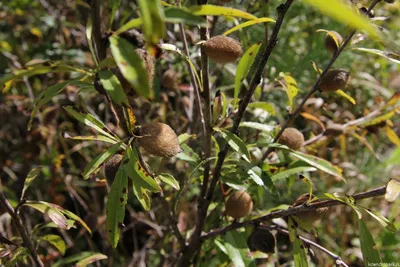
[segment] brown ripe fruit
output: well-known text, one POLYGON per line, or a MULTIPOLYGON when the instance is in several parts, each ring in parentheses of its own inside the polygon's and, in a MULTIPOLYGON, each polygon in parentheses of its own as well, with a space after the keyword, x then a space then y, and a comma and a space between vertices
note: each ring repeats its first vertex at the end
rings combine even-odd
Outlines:
POLYGON ((236 219, 241 218, 246 216, 251 212, 253 207, 253 203, 251 197, 247 192, 243 191, 237 191, 233 193, 232 193, 228 200, 226 201, 225 206, 225 211, 226 215, 230 216, 236 219))
POLYGON ((119 167, 123 156, 119 154, 115 154, 105 163, 104 170, 107 182, 110 185, 110 187, 114 180, 119 167))
POLYGON ((168 89, 172 90, 176 88, 178 84, 178 73, 177 73, 172 69, 170 69, 165 72, 164 73, 162 77, 162 86, 168 89))
POLYGON ((339 33, 335 31, 328 31, 330 32, 326 34, 325 39, 325 46, 329 52, 330 51, 333 55, 336 52, 343 41, 343 39, 339 33))
POLYGON ((179 145, 178 138, 176 134, 172 128, 166 124, 162 123, 155 123, 151 124, 147 124, 142 126, 138 131, 139 138, 138 139, 139 144, 148 152, 154 155, 164 157, 172 157, 182 151, 179 145))
POLYGON ((267 229, 265 229, 255 228, 249 238, 249 241, 251 249, 257 250, 267 254, 270 253, 274 253, 276 244, 276 240, 274 235, 267 229))
MULTIPOLYGON (((323 208, 319 208, 315 210, 307 211, 295 214, 302 221, 312 224, 317 221, 321 219, 328 209, 329 208, 325 207, 323 208)), ((299 196, 293 204, 292 207, 294 207, 302 205, 307 202, 310 198, 308 193, 299 196)), ((318 202, 318 200, 315 200, 310 203, 313 203, 318 202)), ((313 196, 312 194, 312 198, 315 198, 314 194, 313 196)))
POLYGON ((348 82, 350 76, 349 72, 343 69, 330 69, 321 79, 321 81, 319 86, 320 90, 326 92, 330 92, 335 91, 340 89, 344 90, 348 82))
POLYGON ((297 150, 301 148, 304 142, 304 137, 302 133, 295 128, 291 128, 289 127, 284 130, 278 141, 279 144, 285 145, 294 150, 297 150))
POLYGON ((209 58, 217 63, 226 63, 233 62, 240 57, 242 52, 242 48, 240 43, 234 39, 223 35, 219 35, 213 37, 207 41, 202 44, 203 49, 209 58))
POLYGON ((325 135, 330 136, 337 136, 341 135, 344 131, 344 126, 342 124, 332 123, 333 122, 329 123, 328 124, 325 131, 325 135))

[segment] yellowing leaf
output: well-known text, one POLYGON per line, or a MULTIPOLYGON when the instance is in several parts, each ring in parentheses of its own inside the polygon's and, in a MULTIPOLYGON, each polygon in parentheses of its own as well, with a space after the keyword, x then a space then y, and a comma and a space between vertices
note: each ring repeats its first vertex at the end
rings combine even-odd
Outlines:
POLYGON ((254 20, 258 18, 257 17, 249 13, 237 9, 226 7, 212 5, 206 4, 208 5, 203 5, 191 7, 189 10, 195 15, 204 15, 217 16, 238 17, 250 20, 254 20))
POLYGON ((314 7, 324 14, 336 20, 341 23, 349 26, 356 29, 360 30, 364 30, 368 32, 373 37, 380 39, 380 34, 376 27, 371 24, 365 16, 359 15, 356 11, 351 9, 350 7, 339 0, 330 0, 328 5, 326 0, 304 0, 305 3, 314 7))
POLYGON ((276 21, 270 18, 266 18, 266 17, 264 18, 260 18, 245 22, 238 25, 230 29, 223 33, 223 35, 228 35, 233 32, 246 27, 256 24, 264 22, 274 22, 276 21))
POLYGON ((393 143, 399 147, 400 147, 400 139, 395 132, 396 131, 394 131, 388 126, 386 126, 385 129, 386 134, 389 140, 393 143))
POLYGON ((318 118, 311 114, 303 112, 304 113, 300 113, 301 116, 309 120, 315 121, 315 122, 319 124, 322 129, 325 130, 325 126, 324 125, 318 118))
POLYGON ((292 109, 293 106, 293 100, 296 96, 298 93, 298 89, 297 84, 293 77, 289 75, 284 75, 286 74, 281 73, 281 76, 283 76, 285 83, 281 83, 282 85, 286 90, 288 96, 289 104, 292 109))
POLYGON ((356 103, 355 99, 344 92, 344 91, 340 89, 336 91, 337 94, 345 98, 350 101, 354 106, 356 103))
POLYGON ((384 107, 387 108, 387 107, 396 105, 400 97, 400 92, 396 92, 388 101, 385 105, 384 107))
POLYGON ((43 36, 43 35, 40 29, 36 27, 32 27, 34 28, 31 28, 30 33, 34 35, 41 39, 43 36))

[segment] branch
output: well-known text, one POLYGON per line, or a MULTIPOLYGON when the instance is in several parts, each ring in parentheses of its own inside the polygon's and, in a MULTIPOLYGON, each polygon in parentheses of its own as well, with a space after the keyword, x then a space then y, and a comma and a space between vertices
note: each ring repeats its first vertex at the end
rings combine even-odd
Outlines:
MULTIPOLYGON (((301 212, 315 210, 319 208, 326 207, 341 205, 346 204, 336 200, 326 200, 308 204, 310 205, 302 205, 294 207, 289 208, 285 210, 281 210, 270 213, 255 219, 246 221, 239 223, 232 223, 231 225, 218 229, 212 231, 201 236, 202 241, 207 239, 222 235, 230 231, 240 228, 257 224, 277 218, 285 217, 294 215, 301 212)), ((386 192, 386 185, 378 188, 368 191, 356 194, 352 196, 355 200, 360 200, 384 195, 386 192)))
POLYGON ((36 265, 41 267, 45 266, 44 265, 41 260, 32 241, 29 236, 28 232, 25 227, 21 219, 10 204, 9 202, 3 194, 4 193, 0 192, 0 201, 15 223, 15 225, 22 238, 23 242, 23 245, 27 247, 31 254, 36 265))
MULTIPOLYGON (((174 234, 178 240, 180 244, 181 248, 182 248, 186 246, 186 244, 185 240, 178 229, 176 220, 174 218, 173 213, 170 207, 168 202, 165 198, 165 197, 162 190, 160 193, 161 198, 161 203, 167 215, 167 218, 169 222, 174 234)), ((154 173, 151 171, 141 155, 139 147, 136 147, 140 164, 147 173, 153 178, 154 178, 154 173)))
MULTIPOLYGON (((342 260, 340 256, 332 252, 326 248, 308 239, 301 236, 299 236, 299 239, 303 241, 304 243, 314 247, 320 250, 328 255, 335 260, 336 267, 337 266, 341 266, 348 267, 348 265, 342 260)), ((284 234, 289 235, 289 231, 278 226, 277 227, 267 226, 266 226, 262 225, 264 226, 259 226, 260 229, 275 230, 279 232, 284 234)))
MULTIPOLYGON (((290 125, 299 114, 304 105, 309 98, 319 89, 319 85, 323 76, 325 75, 344 49, 349 43, 356 32, 354 29, 347 37, 335 53, 323 71, 314 84, 312 88, 303 99, 301 103, 297 107, 293 113, 289 114, 289 117, 278 133, 274 138, 272 143, 278 142, 277 141, 280 137, 285 129, 290 125)), ((264 154, 261 160, 262 162, 266 159, 273 148, 269 147, 264 154)), ((367 14, 374 8, 376 4, 382 0, 374 0, 368 9, 367 14)))

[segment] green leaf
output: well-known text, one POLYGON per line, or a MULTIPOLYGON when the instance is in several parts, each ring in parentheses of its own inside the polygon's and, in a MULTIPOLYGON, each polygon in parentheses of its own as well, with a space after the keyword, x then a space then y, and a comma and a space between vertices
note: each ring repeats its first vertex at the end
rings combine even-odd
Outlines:
POLYGON ((42 167, 36 167, 38 168, 33 168, 28 174, 25 180, 23 189, 21 194, 21 198, 19 199, 23 200, 25 195, 26 190, 28 189, 31 184, 40 173, 42 169, 42 167))
POLYGON ((249 21, 242 23, 224 32, 223 35, 229 35, 229 34, 238 30, 252 25, 261 23, 266 22, 276 22, 273 19, 264 17, 265 18, 259 18, 249 21))
POLYGON ((68 228, 70 224, 65 217, 66 216, 71 219, 78 222, 91 234, 91 230, 81 218, 72 212, 61 207, 55 204, 42 201, 26 201, 24 205, 24 206, 28 206, 34 208, 43 213, 49 216, 55 224, 56 223, 60 228, 64 229, 68 229, 68 228), (61 221, 61 228, 59 224, 61 221))
POLYGON ((164 11, 159 0, 138 0, 139 7, 140 9, 141 17, 143 21, 143 31, 146 39, 149 44, 158 44, 160 39, 164 38, 166 31, 165 22, 164 11))
POLYGON ((264 102, 254 102, 247 105, 251 108, 258 108, 263 110, 266 111, 272 115, 276 115, 276 113, 274 105, 272 103, 264 102))
POLYGON ((390 52, 386 52, 379 50, 375 49, 363 48, 352 48, 355 50, 371 53, 385 58, 392 62, 399 64, 400 64, 400 55, 390 52))
POLYGON ((281 73, 280 76, 282 76, 284 78, 285 84, 282 84, 286 90, 286 92, 288 96, 289 105, 292 109, 293 107, 293 101, 294 99, 297 95, 299 90, 297 84, 295 80, 292 76, 281 73))
POLYGON ((109 21, 110 29, 113 23, 114 19, 114 18, 118 8, 120 5, 120 0, 110 0, 109 2, 109 6, 111 10, 109 16, 110 14, 110 23, 109 21))
POLYGON ((296 175, 303 172, 307 172, 316 171, 316 168, 308 166, 299 166, 301 167, 296 167, 287 169, 283 171, 279 172, 275 174, 271 177, 272 181, 275 182, 279 180, 286 179, 294 175, 296 175))
POLYGON ((166 22, 177 23, 183 23, 186 25, 193 25, 197 26, 204 27, 207 25, 206 19, 203 17, 195 15, 183 8, 169 7, 164 10, 165 14, 165 18, 166 22))
POLYGON ((388 165, 399 165, 400 163, 400 147, 399 147, 395 149, 391 152, 391 154, 385 162, 388 165))
POLYGON ((250 68, 254 62, 256 56, 261 46, 261 42, 257 42, 259 43, 254 44, 244 53, 239 62, 237 67, 235 79, 234 96, 234 98, 237 98, 240 92, 240 90, 242 83, 243 83, 250 68))
POLYGON ((98 119, 96 118, 92 115, 88 113, 82 113, 78 111, 72 106, 64 107, 64 109, 73 117, 80 122, 92 128, 98 132, 114 140, 119 141, 119 139, 107 128, 105 124, 98 119))
POLYGON ((48 203, 35 202, 31 201, 27 201, 24 205, 35 209, 48 216, 58 227, 62 229, 66 229, 68 228, 68 224, 67 219, 62 213, 62 212, 57 209, 47 205, 48 203))
POLYGON ((157 178, 158 178, 165 183, 169 185, 175 189, 178 190, 180 190, 179 182, 170 174, 166 173, 162 173, 157 176, 157 178))
POLYGON ((124 104, 129 105, 129 103, 126 95, 119 80, 116 75, 115 75, 109 70, 103 70, 98 73, 100 81, 102 85, 113 101, 115 103, 118 105, 124 104))
POLYGON ((181 146, 182 144, 187 142, 188 140, 196 138, 196 135, 194 134, 182 133, 184 134, 180 134, 178 137, 178 141, 181 146))
POLYGON ((144 168, 141 165, 136 150, 129 147, 126 151, 129 161, 129 163, 124 164, 124 168, 126 169, 126 173, 133 181, 137 183, 138 186, 143 187, 143 188, 152 192, 158 192, 162 191, 162 190, 158 183, 152 178, 150 174, 146 172, 144 168))
POLYGON ((62 259, 54 263, 52 263, 52 267, 67 266, 71 266, 71 263, 75 262, 93 255, 97 253, 94 252, 86 251, 82 252, 81 252, 69 257, 62 258, 62 259))
POLYGON ((74 267, 84 267, 94 262, 101 260, 103 260, 109 258, 105 255, 100 253, 96 253, 96 254, 90 256, 82 260, 81 260, 74 265, 74 267))
POLYGON ((109 57, 108 57, 104 59, 99 63, 98 68, 99 69, 112 68, 116 67, 116 63, 114 59, 115 58, 109 57))
POLYGON ((240 127, 245 127, 254 129, 266 132, 270 132, 274 130, 275 128, 275 126, 273 126, 261 123, 253 122, 241 122, 239 126, 240 127))
POLYGON ((306 252, 302 241, 296 236, 295 240, 293 244, 293 254, 295 267, 308 267, 308 264, 306 252))
POLYGON ((64 255, 66 250, 66 245, 64 241, 61 237, 57 235, 50 234, 40 237, 41 242, 42 241, 45 241, 49 243, 55 247, 62 255, 64 255))
POLYGON ((232 261, 235 267, 250 267, 248 266, 254 267, 256 266, 254 261, 250 253, 249 249, 245 240, 240 233, 234 230, 235 231, 229 231, 224 237, 224 244, 227 254, 232 261))
POLYGON ((257 17, 251 14, 238 9, 230 8, 229 7, 217 6, 208 4, 206 5, 194 6, 190 8, 189 9, 190 12, 195 15, 214 16, 238 17, 250 20, 254 20, 258 18, 257 17))
POLYGON ((89 17, 86 26, 86 35, 88 42, 89 49, 92 55, 93 60, 95 63, 97 67, 98 64, 98 60, 94 49, 92 35, 93 28, 93 24, 90 15, 89 17))
POLYGON ((369 266, 371 264, 376 264, 381 263, 381 259, 379 253, 379 252, 375 247, 376 245, 373 239, 373 238, 363 220, 359 220, 360 241, 362 254, 363 254, 364 264, 365 266, 369 266))
POLYGON ((143 23, 143 22, 142 18, 136 18, 129 21, 118 29, 118 30, 113 33, 114 36, 116 36, 120 34, 133 28, 137 28, 141 26, 143 23))
POLYGON ((249 162, 250 162, 250 154, 245 143, 236 135, 226 130, 217 128, 214 128, 215 131, 220 132, 222 137, 226 140, 231 148, 235 151, 241 154, 246 161, 249 162))
MULTIPOLYGON (((117 247, 120 236, 120 231, 122 227, 124 221, 125 213, 125 207, 127 203, 128 195, 128 176, 124 168, 120 167, 117 172, 114 180, 111 186, 110 191, 107 198, 106 211, 107 218, 106 221, 106 226, 110 243, 113 248, 117 247)), ((125 155, 121 162, 123 162, 129 158, 125 155)))
POLYGON ((247 173, 249 176, 257 185, 262 186, 264 185, 264 183, 261 177, 262 177, 262 171, 260 167, 256 166, 250 166, 252 167, 247 170, 247 173))
POLYGON ((373 210, 358 206, 358 207, 362 208, 370 215, 380 223, 383 227, 392 232, 396 233, 397 231, 395 225, 386 218, 377 212, 373 210))
MULTIPOLYGON (((64 133, 63 137, 66 139, 74 140, 87 141, 99 141, 114 144, 118 143, 118 141, 110 138, 106 136, 101 135, 93 136, 74 136, 72 137, 68 135, 70 134, 64 133)), ((123 143, 122 146, 124 145, 123 143)))
POLYGON ((386 186, 386 192, 385 197, 386 201, 390 202, 394 202, 400 194, 400 182, 394 179, 390 179, 386 186))
POLYGON ((11 257, 9 257, 9 258, 6 265, 3 266, 8 267, 12 267, 17 266, 18 261, 20 263, 24 261, 22 260, 26 257, 30 256, 31 253, 30 252, 26 247, 20 246, 14 250, 11 257))
POLYGON ((122 141, 115 144, 107 150, 99 155, 88 164, 85 168, 82 174, 82 176, 85 180, 89 178, 91 174, 92 174, 98 171, 103 163, 107 161, 111 156, 115 154, 121 146, 122 142, 122 141))
POLYGON ((154 93, 152 89, 149 84, 148 72, 147 71, 143 61, 135 50, 135 49, 128 41, 123 38, 116 36, 111 36, 109 39, 112 54, 122 74, 127 81, 132 85, 134 89, 138 94, 151 99, 154 97, 154 93))
POLYGON ((355 10, 350 8, 350 7, 339 0, 331 0, 328 6, 325 0, 304 0, 305 3, 314 7, 324 14, 334 19, 343 24, 359 30, 364 30, 368 32, 372 37, 379 38, 380 34, 377 28, 372 25, 365 16, 358 14, 355 10))

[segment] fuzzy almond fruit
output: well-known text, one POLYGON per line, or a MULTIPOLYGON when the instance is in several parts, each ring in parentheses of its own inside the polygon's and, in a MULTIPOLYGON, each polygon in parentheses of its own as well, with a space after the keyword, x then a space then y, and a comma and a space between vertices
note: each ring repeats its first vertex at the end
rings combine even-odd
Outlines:
POLYGON ((298 130, 295 128, 293 128, 289 127, 284 130, 278 141, 279 144, 285 145, 294 150, 297 150, 301 148, 304 142, 304 137, 302 133, 298 130))
POLYGON ((219 35, 213 37, 207 41, 202 44, 203 49, 209 58, 217 63, 228 63, 233 62, 239 58, 242 52, 242 47, 240 43, 234 39, 223 35, 219 35))
POLYGON ((152 124, 147 124, 142 126, 138 131, 140 137, 138 139, 139 144, 149 153, 158 156, 170 158, 182 151, 179 145, 178 138, 176 134, 172 128, 168 125, 163 123, 154 123, 152 124))
POLYGON ((319 87, 321 91, 326 92, 330 92, 335 91, 340 89, 344 90, 345 89, 348 82, 350 76, 349 72, 343 69, 330 69, 321 79, 321 81, 319 87))
POLYGON ((232 193, 228 200, 226 201, 225 206, 225 211, 226 215, 230 216, 236 219, 241 218, 246 216, 251 212, 253 207, 253 203, 251 197, 247 192, 243 191, 237 191, 233 193, 232 193))

